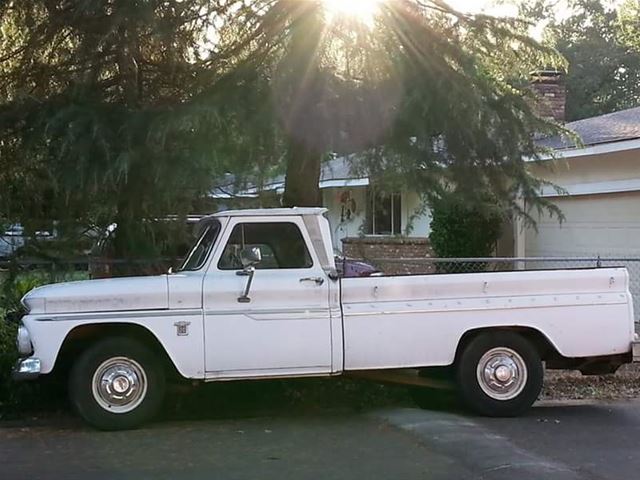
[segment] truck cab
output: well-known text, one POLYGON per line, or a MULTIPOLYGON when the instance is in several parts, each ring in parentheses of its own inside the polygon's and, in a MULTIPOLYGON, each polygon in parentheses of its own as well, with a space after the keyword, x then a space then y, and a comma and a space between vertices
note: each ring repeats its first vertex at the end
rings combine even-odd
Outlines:
POLYGON ((180 305, 180 300, 171 293, 180 289, 179 284, 193 281, 202 282, 202 304, 204 327, 204 370, 208 379, 295 375, 327 375, 342 370, 341 331, 341 316, 339 298, 339 284, 330 243, 325 242, 330 236, 329 225, 321 209, 275 209, 235 211, 214 215, 203 222, 203 232, 181 270, 168 278, 171 305, 180 305))

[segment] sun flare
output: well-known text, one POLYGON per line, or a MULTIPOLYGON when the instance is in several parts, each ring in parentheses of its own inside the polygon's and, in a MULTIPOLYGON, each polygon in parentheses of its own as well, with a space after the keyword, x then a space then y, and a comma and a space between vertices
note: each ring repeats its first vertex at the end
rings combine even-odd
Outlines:
POLYGON ((322 0, 329 20, 331 21, 342 17, 346 17, 360 21, 368 26, 372 26, 376 15, 379 11, 380 5, 383 0, 322 0))

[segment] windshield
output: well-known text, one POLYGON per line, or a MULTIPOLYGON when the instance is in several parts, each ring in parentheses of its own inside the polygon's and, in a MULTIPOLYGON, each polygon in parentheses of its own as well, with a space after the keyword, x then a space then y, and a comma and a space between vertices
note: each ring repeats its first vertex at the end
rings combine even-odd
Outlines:
POLYGON ((220 225, 218 221, 209 221, 204 227, 196 242, 190 251, 179 271, 191 271, 200 269, 204 264, 214 244, 220 229, 220 225))

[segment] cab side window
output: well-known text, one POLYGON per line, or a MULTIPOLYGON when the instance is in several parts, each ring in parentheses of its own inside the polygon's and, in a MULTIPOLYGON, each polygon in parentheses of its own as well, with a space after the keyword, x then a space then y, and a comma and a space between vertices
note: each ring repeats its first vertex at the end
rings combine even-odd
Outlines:
POLYGON ((237 224, 234 228, 218 263, 218 270, 239 270, 243 268, 240 259, 240 253, 243 249, 251 247, 260 247, 262 255, 262 260, 255 269, 299 269, 310 268, 313 264, 312 260, 301 232, 296 224, 287 222, 277 223, 249 223, 237 224))

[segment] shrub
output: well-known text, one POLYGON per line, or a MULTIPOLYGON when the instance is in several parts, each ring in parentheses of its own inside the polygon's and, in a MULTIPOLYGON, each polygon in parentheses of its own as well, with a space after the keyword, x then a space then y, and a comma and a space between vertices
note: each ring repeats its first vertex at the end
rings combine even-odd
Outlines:
POLYGON ((8 272, 0 284, 0 418, 4 417, 10 412, 14 412, 19 408, 27 408, 37 402, 39 385, 18 384, 13 382, 11 378, 11 370, 18 356, 15 343, 18 325, 17 320, 22 312, 20 298, 30 290, 44 283, 44 277, 35 274, 19 275, 8 272))
POLYGON ((18 314, 23 310, 20 301, 24 295, 34 288, 47 283, 42 276, 35 274, 21 275, 10 273, 2 283, 0 294, 0 308, 8 315, 18 314))
POLYGON ((17 330, 17 324, 6 321, 4 312, 0 310, 0 413, 3 411, 5 406, 9 401, 12 395, 12 388, 10 376, 11 369, 17 357, 17 352, 15 346, 15 341, 17 330))
POLYGON ((501 234, 505 216, 504 212, 498 204, 490 199, 471 201, 466 197, 455 193, 451 193, 434 202, 432 206, 432 216, 430 241, 436 255, 443 258, 462 258, 487 257, 493 254, 497 241, 501 234))

